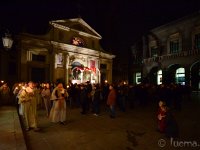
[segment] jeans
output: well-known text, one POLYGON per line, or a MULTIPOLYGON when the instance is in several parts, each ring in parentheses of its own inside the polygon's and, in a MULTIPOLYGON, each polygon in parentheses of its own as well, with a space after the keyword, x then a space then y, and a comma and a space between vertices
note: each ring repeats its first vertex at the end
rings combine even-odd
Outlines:
POLYGON ((116 115, 114 105, 111 105, 110 108, 110 114, 111 112, 110 116, 112 117, 115 117, 116 115))

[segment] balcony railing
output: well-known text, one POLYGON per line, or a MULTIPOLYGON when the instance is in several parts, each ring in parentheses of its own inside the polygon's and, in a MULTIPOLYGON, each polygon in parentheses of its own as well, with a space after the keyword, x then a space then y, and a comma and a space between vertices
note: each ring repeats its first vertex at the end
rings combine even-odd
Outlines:
POLYGON ((148 58, 143 60, 145 64, 148 63, 155 62, 159 62, 165 60, 171 59, 175 59, 179 57, 184 57, 191 56, 200 55, 200 49, 196 49, 196 50, 183 51, 179 53, 165 55, 154 57, 148 58))

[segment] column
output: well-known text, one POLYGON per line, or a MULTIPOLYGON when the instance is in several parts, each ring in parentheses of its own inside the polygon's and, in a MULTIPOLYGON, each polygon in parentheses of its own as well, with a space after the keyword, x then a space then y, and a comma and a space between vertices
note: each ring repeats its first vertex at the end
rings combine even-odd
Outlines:
POLYGON ((81 83, 83 83, 83 70, 81 70, 81 83))
POLYGON ((190 68, 191 67, 187 66, 185 68, 185 85, 190 85, 191 87, 191 75, 190 68))
POLYGON ((167 68, 163 68, 162 71, 162 84, 167 84, 168 79, 167 68))

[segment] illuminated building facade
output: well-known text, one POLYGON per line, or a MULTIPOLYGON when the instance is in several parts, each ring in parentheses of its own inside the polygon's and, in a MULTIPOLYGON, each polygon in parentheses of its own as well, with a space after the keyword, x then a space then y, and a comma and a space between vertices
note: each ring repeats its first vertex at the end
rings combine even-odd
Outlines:
POLYGON ((142 51, 141 60, 141 66, 139 70, 132 73, 135 74, 135 84, 139 74, 141 80, 156 84, 160 84, 167 83, 167 84, 174 83, 185 85, 190 85, 195 90, 200 90, 200 12, 181 18, 177 20, 156 28, 152 29, 147 35, 143 37, 142 42, 142 48, 138 49, 135 46, 134 52, 142 51))
POLYGON ((112 82, 112 63, 115 56, 103 50, 99 42, 102 37, 93 29, 81 18, 74 18, 76 19, 57 20, 49 22, 50 29, 48 33, 44 35, 36 35, 25 33, 20 34, 18 38, 18 49, 20 52, 19 72, 19 76, 20 80, 24 80, 45 81, 52 81, 54 82, 58 79, 63 79, 66 83, 70 82, 75 83, 82 83, 88 81, 92 83, 100 83, 106 80, 110 83, 112 82))

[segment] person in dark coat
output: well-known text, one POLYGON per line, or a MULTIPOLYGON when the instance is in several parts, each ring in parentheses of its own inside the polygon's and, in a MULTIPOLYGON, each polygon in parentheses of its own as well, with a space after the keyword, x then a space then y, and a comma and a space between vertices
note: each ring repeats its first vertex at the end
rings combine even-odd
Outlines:
POLYGON ((115 111, 116 97, 116 92, 113 85, 111 84, 109 87, 110 91, 107 99, 107 104, 110 108, 110 112, 111 112, 110 116, 111 118, 115 118, 116 116, 115 111))
POLYGON ((81 114, 86 114, 88 109, 87 110, 88 102, 88 98, 87 91, 86 87, 82 84, 80 86, 81 91, 80 89, 80 100, 82 109, 81 114))
POLYGON ((166 124, 165 133, 166 137, 173 138, 178 138, 179 136, 179 130, 178 125, 171 111, 169 109, 166 111, 165 124, 166 124))
POLYGON ((100 112, 100 108, 101 94, 100 88, 98 84, 94 86, 94 93, 92 97, 92 100, 93 112, 95 116, 98 116, 100 112))

